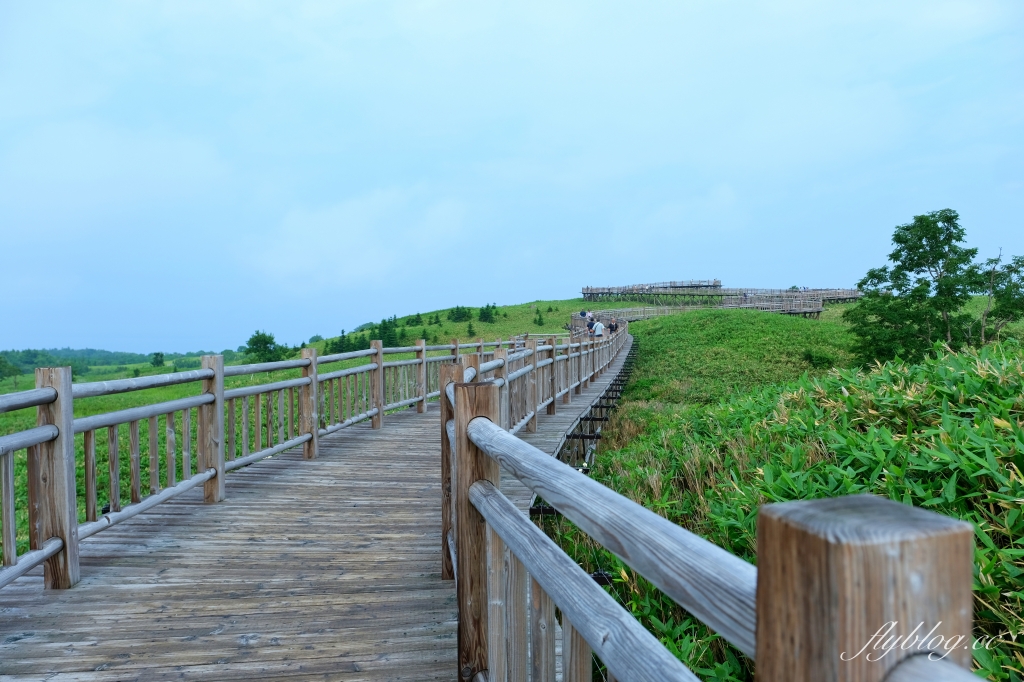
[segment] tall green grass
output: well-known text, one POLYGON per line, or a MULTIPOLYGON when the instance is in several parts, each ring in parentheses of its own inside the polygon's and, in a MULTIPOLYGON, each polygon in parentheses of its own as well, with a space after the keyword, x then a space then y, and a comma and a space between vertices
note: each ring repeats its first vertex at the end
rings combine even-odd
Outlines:
MULTIPOLYGON (((640 352, 636 378, 624 395, 633 399, 623 403, 606 430, 593 473, 600 482, 755 564, 756 510, 763 503, 869 492, 968 521, 976 528, 975 595, 975 634, 996 636, 994 648, 975 651, 975 665, 990 680, 1022 680, 1024 667, 1024 540, 1024 350, 1013 341, 960 354, 942 353, 919 365, 892 363, 869 370, 837 369, 812 375, 815 369, 783 383, 744 389, 749 358, 718 366, 719 373, 698 374, 693 386, 679 392, 670 373, 648 355, 652 349, 689 344, 700 349, 697 358, 736 342, 711 340, 737 319, 720 322, 674 321, 658 329, 636 325, 640 352), (684 403, 644 400, 660 394, 691 399, 684 403), (697 338, 700 328, 711 329, 706 343, 697 338)), ((589 570, 604 569, 620 576, 612 591, 675 653, 705 679, 751 679, 753 664, 564 520, 548 522, 548 530, 589 570)), ((774 365, 750 377, 751 383, 800 369, 795 358, 806 340, 822 337, 820 331, 776 341, 772 354, 764 354, 757 343, 747 347, 757 364, 774 365)), ((741 338, 756 339, 756 332, 739 331, 741 338)))

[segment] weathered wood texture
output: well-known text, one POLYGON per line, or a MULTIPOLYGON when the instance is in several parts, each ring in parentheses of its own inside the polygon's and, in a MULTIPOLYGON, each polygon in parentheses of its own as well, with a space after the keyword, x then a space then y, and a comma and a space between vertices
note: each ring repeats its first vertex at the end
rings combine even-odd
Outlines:
POLYGON ((320 458, 304 462, 299 448, 227 475, 227 497, 221 504, 205 505, 198 489, 81 542, 83 581, 72 590, 42 590, 40 569, 4 588, 0 600, 0 677, 100 680, 242 680, 286 678, 290 680, 453 680, 456 669, 454 584, 440 581, 437 440, 438 408, 432 403, 424 416, 412 410, 390 415, 385 432, 371 430, 365 422, 320 439, 320 458))
POLYGON ((30 535, 31 549, 41 549, 46 541, 56 536, 64 542, 64 548, 45 562, 45 587, 50 588, 68 588, 78 583, 80 579, 77 533, 77 515, 73 421, 71 405, 72 375, 70 367, 36 369, 36 389, 51 388, 56 390, 57 398, 54 402, 37 406, 37 426, 55 425, 59 432, 56 439, 40 444, 29 450, 28 465, 30 535))
POLYGON ((972 614, 973 529, 970 524, 868 494, 828 499, 790 502, 763 506, 758 516, 757 655, 758 680, 799 682, 812 680, 880 682, 904 657, 930 650, 945 654, 943 643, 958 642, 946 659, 969 669, 972 614), (906 643, 882 655, 879 633, 906 643))
POLYGON ((458 676, 468 681, 480 672, 488 670, 487 528, 484 519, 469 500, 469 489, 474 482, 485 480, 499 486, 500 470, 495 461, 483 453, 468 439, 466 431, 470 421, 479 416, 498 422, 500 409, 497 388, 489 384, 462 383, 455 386, 455 425, 456 437, 452 503, 454 507, 455 519, 457 589, 459 608, 458 645, 459 653, 458 676))

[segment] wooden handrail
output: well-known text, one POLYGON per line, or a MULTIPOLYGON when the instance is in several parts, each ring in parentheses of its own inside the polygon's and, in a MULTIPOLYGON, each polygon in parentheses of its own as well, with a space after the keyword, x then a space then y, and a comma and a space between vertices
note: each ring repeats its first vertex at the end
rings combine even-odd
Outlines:
POLYGON ((486 419, 476 418, 468 424, 467 435, 472 442, 596 541, 611 551, 695 616, 700 619, 748 656, 755 654, 756 592, 757 571, 754 566, 676 525, 501 429, 486 419))
POLYGON ((57 398, 57 394, 54 389, 47 387, 45 388, 34 389, 8 394, 0 395, 0 414, 11 411, 44 405, 54 402, 57 398))
POLYGON ((109 381, 73 384, 72 393, 74 398, 81 398, 102 396, 147 389, 175 385, 208 379, 213 377, 213 371, 200 369, 176 373, 109 381))
POLYGON ((469 487, 469 500, 512 552, 525 566, 529 573, 567 616, 614 675, 620 680, 649 680, 653 682, 672 680, 698 681, 696 677, 651 634, 518 509, 489 481, 477 481, 469 487))

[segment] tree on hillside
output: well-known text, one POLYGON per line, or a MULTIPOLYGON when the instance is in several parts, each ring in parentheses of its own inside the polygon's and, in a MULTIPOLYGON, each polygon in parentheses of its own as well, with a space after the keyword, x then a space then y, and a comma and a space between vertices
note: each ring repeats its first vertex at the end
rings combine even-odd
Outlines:
POLYGON ((960 311, 969 299, 976 278, 971 266, 977 250, 963 247, 965 232, 955 211, 945 209, 914 217, 912 223, 896 226, 892 240, 895 249, 888 255, 891 265, 871 269, 857 285, 865 293, 859 304, 844 313, 858 339, 856 350, 863 360, 889 360, 897 356, 909 361, 920 360, 936 341, 944 341, 952 347, 960 345, 962 338, 955 338, 954 331, 968 322, 960 311))
POLYGON ((460 306, 457 306, 447 312, 447 319, 454 322, 465 322, 471 320, 473 316, 472 311, 468 308, 460 306))
POLYGON ((480 322, 492 323, 496 321, 497 309, 496 304, 485 304, 485 306, 480 309, 478 317, 480 322))
POLYGON ((889 255, 890 265, 871 269, 857 285, 865 294, 857 305, 843 313, 857 337, 854 350, 863 361, 901 359, 912 362, 920 361, 937 341, 954 350, 989 338, 1008 324, 1024 315, 1023 260, 1017 256, 1004 266, 999 258, 976 264, 977 249, 964 247, 965 233, 956 210, 944 209, 913 217, 913 222, 895 227, 892 242, 895 248, 889 255), (980 321, 964 310, 973 294, 988 294, 989 303, 980 321))
POLYGON ((980 273, 980 286, 986 297, 986 306, 981 315, 979 335, 982 344, 993 337, 997 338, 1006 325, 1024 318, 1024 257, 1018 256, 1011 258, 1008 264, 1002 265, 1002 254, 996 258, 989 259, 980 273))
POLYGON ((160 367, 164 366, 165 362, 165 358, 164 353, 160 352, 156 352, 152 354, 151 361, 151 365, 154 367, 160 367))
POLYGON ((244 352, 258 362, 271 362, 281 360, 288 356, 292 350, 286 345, 277 343, 273 334, 257 330, 250 337, 245 347, 244 352))
POLYGON ((17 377, 23 372, 20 368, 9 361, 6 356, 0 354, 0 381, 9 377, 14 377, 15 389, 17 389, 17 377))

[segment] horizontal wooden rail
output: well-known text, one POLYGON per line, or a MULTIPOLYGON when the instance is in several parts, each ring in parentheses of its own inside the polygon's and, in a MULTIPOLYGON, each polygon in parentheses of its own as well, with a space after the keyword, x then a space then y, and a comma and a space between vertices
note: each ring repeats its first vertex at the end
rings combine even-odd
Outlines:
POLYGON ((469 488, 469 499, 514 555, 523 563, 530 575, 553 600, 612 673, 619 680, 660 682, 671 680, 695 682, 699 679, 670 652, 588 574, 566 554, 488 481, 477 481, 469 488))
POLYGON ((405 366, 418 365, 423 364, 423 361, 416 359, 410 359, 406 360, 403 360, 384 362, 383 365, 385 368, 394 367, 400 367, 405 366))
POLYGON ((520 377, 528 374, 534 371, 535 368, 533 364, 529 364, 509 374, 505 379, 510 382, 520 377))
POLYGON ((296 359, 294 360, 289 360, 242 365, 226 366, 224 370, 224 376, 227 377, 266 372, 310 367, 310 359, 296 359))
POLYGON ((140 502, 130 505, 119 511, 106 514, 100 519, 79 526, 78 534, 79 540, 83 540, 105 529, 118 524, 181 494, 205 483, 214 477, 217 473, 216 469, 210 468, 193 476, 189 479, 154 495, 150 495, 140 502))
POLYGON ((242 397, 249 396, 308 385, 310 382, 310 378, 296 378, 277 382, 252 386, 248 386, 225 390, 224 395, 224 400, 235 399, 242 397))
POLYGON ((497 359, 485 363, 481 363, 479 370, 480 374, 488 373, 505 366, 505 359, 497 359))
POLYGON ((404 347, 386 347, 382 348, 382 354, 392 354, 417 352, 421 349, 417 346, 406 346, 404 347))
POLYGON ((374 416, 378 413, 378 408, 373 408, 369 410, 339 423, 333 424, 324 429, 319 430, 321 435, 328 435, 336 432, 351 425, 365 420, 374 416))
POLYGON ((16 410, 45 405, 52 403, 57 399, 57 393, 55 389, 48 387, 46 388, 32 389, 15 393, 0 395, 0 414, 16 410))
POLYGON ((44 542, 42 548, 27 552, 19 557, 16 564, 0 569, 0 589, 43 563, 60 552, 64 547, 63 541, 59 538, 51 538, 44 542))
POLYGON ((108 381, 73 384, 72 393, 74 399, 109 395, 194 382, 212 378, 214 374, 213 370, 201 369, 175 373, 108 381))
POLYGON ((355 375, 376 370, 380 366, 376 363, 369 363, 367 364, 323 374, 318 374, 318 381, 322 382, 332 379, 355 375))
POLYGON ((421 396, 411 398, 386 404, 384 409, 389 410, 396 409, 416 404, 424 400, 425 399, 421 396))
MULTIPOLYGON (((280 453, 308 442, 312 438, 311 434, 306 433, 276 445, 228 462, 225 465, 225 470, 230 471, 247 466, 251 464, 266 458, 280 453)), ((322 429, 320 433, 326 433, 322 429)))
POLYGON ((374 355, 376 355, 376 349, 367 349, 328 355, 318 357, 317 364, 319 365, 374 355))
POLYGON ((55 425, 43 425, 5 436, 0 436, 0 457, 10 454, 17 450, 28 448, 57 439, 59 432, 55 425))
POLYGON ((216 400, 213 394, 201 394, 201 395, 132 408, 74 419, 74 433, 76 434, 140 420, 210 404, 216 400))
POLYGON ((755 656, 756 594, 757 569, 750 564, 606 487, 508 433, 487 419, 478 418, 471 421, 467 431, 471 441, 596 541, 611 551, 687 610, 748 656, 755 656))

